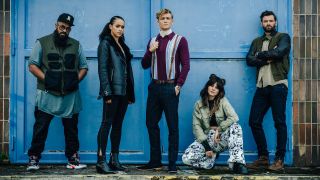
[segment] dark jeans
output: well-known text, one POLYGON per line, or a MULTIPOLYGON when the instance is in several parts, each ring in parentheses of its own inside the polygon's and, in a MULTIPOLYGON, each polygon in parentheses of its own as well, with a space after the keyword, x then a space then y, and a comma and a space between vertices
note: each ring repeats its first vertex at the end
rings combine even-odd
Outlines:
MULTIPOLYGON (((33 134, 31 146, 29 150, 28 151, 28 155, 38 156, 39 160, 41 157, 41 153, 43 152, 47 136, 50 123, 54 116, 44 112, 40 110, 38 110, 38 107, 35 107, 34 116, 35 114, 35 121, 33 129, 33 134)), ((79 150, 78 129, 77 124, 78 126, 78 115, 80 114, 75 114, 70 118, 62 118, 63 126, 64 126, 65 144, 65 155, 68 159, 75 153, 79 150)))
POLYGON ((151 82, 148 87, 148 94, 146 116, 146 124, 148 129, 150 145, 150 162, 156 164, 162 163, 161 162, 160 134, 160 130, 158 124, 161 118, 163 111, 165 114, 166 120, 169 131, 169 164, 175 164, 178 154, 179 135, 178 118, 178 110, 179 96, 180 95, 176 96, 174 87, 176 86, 173 84, 158 84, 151 82))
POLYGON ((111 152, 114 153, 119 153, 119 148, 121 137, 122 125, 124 118, 128 105, 128 100, 127 96, 118 96, 116 95, 111 98, 112 102, 111 104, 107 104, 103 99, 103 109, 102 120, 100 128, 97 137, 98 148, 97 155, 99 156, 100 150, 103 157, 106 153, 107 142, 111 126, 112 128, 110 137, 111 141, 111 152))
POLYGON ((249 121, 254 138, 257 145, 258 151, 258 156, 268 156, 269 154, 267 149, 267 145, 265 136, 264 131, 262 125, 263 119, 269 107, 271 107, 274 124, 277 131, 277 140, 276 155, 276 159, 283 159, 285 155, 287 138, 287 134, 286 117, 285 113, 286 109, 286 102, 288 91, 287 87, 283 84, 279 84, 274 86, 268 86, 264 88, 257 88, 252 103, 249 121))

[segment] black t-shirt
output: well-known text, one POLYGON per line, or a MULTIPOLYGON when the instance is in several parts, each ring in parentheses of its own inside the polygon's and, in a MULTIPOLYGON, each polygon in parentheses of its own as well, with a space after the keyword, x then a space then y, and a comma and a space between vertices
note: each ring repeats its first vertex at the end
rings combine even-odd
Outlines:
MULTIPOLYGON (((213 113, 211 117, 210 122, 209 121, 210 126, 218 126, 216 119, 215 113, 213 113)), ((213 107, 214 101, 212 100, 207 101, 209 102, 209 109, 211 110, 213 107)))

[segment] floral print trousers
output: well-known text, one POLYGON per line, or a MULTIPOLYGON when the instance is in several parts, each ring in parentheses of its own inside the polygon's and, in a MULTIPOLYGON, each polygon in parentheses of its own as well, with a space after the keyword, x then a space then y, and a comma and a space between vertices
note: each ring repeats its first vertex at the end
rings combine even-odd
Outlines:
MULTIPOLYGON (((214 140, 215 132, 214 130, 210 130, 208 134, 207 139, 209 145, 214 153, 219 153, 229 149, 229 157, 228 161, 229 165, 229 169, 233 167, 234 162, 245 164, 244 154, 243 149, 243 135, 241 126, 238 123, 234 123, 226 130, 220 134, 220 142, 215 144, 214 140)), ((182 157, 182 160, 184 164, 199 168, 210 169, 214 167, 216 156, 215 154, 213 157, 207 157, 205 153, 205 149, 203 145, 195 140, 186 150, 182 157)))

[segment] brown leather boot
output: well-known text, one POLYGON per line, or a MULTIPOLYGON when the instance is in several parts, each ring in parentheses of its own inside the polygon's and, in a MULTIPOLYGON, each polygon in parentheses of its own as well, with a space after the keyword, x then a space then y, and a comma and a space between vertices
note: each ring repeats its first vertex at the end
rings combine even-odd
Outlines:
POLYGON ((269 158, 266 156, 261 156, 251 164, 249 164, 248 163, 247 168, 252 169, 267 169, 269 165, 269 158))
POLYGON ((284 165, 283 160, 278 159, 276 160, 275 161, 271 166, 270 165, 268 169, 274 171, 279 171, 284 169, 284 165))

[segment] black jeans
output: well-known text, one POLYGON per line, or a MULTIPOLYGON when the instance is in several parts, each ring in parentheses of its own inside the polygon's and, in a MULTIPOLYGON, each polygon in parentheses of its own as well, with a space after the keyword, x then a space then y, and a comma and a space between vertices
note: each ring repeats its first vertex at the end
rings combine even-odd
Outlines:
POLYGON ((274 86, 268 86, 264 88, 257 88, 252 103, 249 121, 254 138, 257 145, 258 151, 258 156, 268 156, 269 154, 267 147, 266 139, 262 125, 263 119, 270 106, 271 107, 274 124, 277 131, 277 140, 276 155, 276 159, 284 159, 285 154, 286 150, 287 134, 286 117, 285 113, 286 109, 286 102, 288 91, 287 87, 283 84, 279 84, 274 86))
POLYGON ((179 96, 180 95, 176 96, 175 91, 175 84, 156 84, 155 82, 151 82, 148 87, 147 109, 146 112, 146 124, 148 129, 150 145, 150 162, 156 164, 160 164, 161 162, 160 134, 160 129, 158 125, 161 118, 163 111, 165 114, 166 120, 169 131, 169 164, 175 164, 177 160, 178 153, 179 137, 178 114, 178 110, 179 96))
MULTIPOLYGON (((38 107, 35 107, 34 116, 35 114, 35 121, 33 129, 33 134, 31 146, 29 150, 28 151, 28 155, 31 156, 37 156, 40 160, 41 156, 42 151, 43 152, 47 136, 50 123, 54 116, 44 112, 38 109, 38 107)), ((77 124, 78 126, 78 115, 80 114, 75 114, 70 118, 62 118, 63 126, 64 126, 65 144, 65 155, 68 159, 75 153, 79 150, 78 129, 77 124)))
POLYGON ((128 100, 127 96, 121 96, 115 95, 111 97, 112 103, 107 105, 103 99, 103 109, 102 120, 100 128, 97 136, 97 140, 98 148, 97 155, 99 156, 101 150, 102 157, 103 156, 105 156, 109 132, 111 127, 112 127, 110 138, 111 142, 111 152, 114 153, 119 153, 119 149, 121 137, 122 126, 124 118, 128 105, 128 100))

